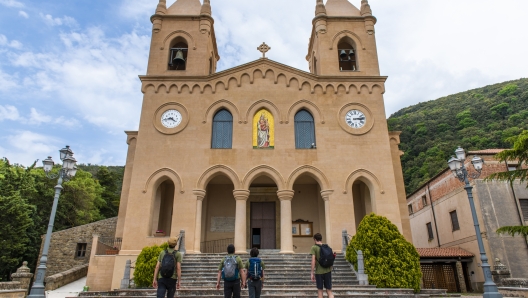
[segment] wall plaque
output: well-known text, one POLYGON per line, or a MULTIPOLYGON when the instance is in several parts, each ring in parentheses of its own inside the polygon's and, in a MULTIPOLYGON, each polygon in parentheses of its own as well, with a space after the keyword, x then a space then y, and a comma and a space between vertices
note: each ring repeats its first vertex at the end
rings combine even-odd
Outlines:
POLYGON ((213 232, 234 232, 235 228, 235 217, 212 217, 211 220, 211 226, 210 231, 213 232))

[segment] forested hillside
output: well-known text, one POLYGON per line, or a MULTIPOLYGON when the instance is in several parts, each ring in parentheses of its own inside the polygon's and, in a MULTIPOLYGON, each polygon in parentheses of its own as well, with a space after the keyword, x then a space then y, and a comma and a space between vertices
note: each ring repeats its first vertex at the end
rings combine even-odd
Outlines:
POLYGON ((528 129, 528 78, 492 85, 417 104, 400 110, 389 117, 388 122, 390 131, 402 131, 400 148, 405 153, 402 157, 402 163, 406 190, 408 194, 415 190, 421 185, 447 167, 447 160, 458 146, 471 150, 494 148, 510 148, 511 145, 505 142, 506 138, 517 135, 524 129, 528 129))
MULTIPOLYGON (((0 159, 0 281, 8 280, 10 274, 20 266, 23 261, 28 261, 31 269, 35 268, 42 239, 41 235, 46 233, 54 196, 54 187, 57 183, 57 179, 48 179, 42 168, 38 168, 34 165, 27 167, 10 163, 8 159, 0 159)), ((123 172, 124 167, 110 167, 90 165, 79 165, 76 176, 72 179, 63 183, 63 189, 60 197, 55 220, 54 231, 61 230, 116 216, 118 211, 123 172)), ((56 166, 53 171, 55 175, 60 167, 56 166)))

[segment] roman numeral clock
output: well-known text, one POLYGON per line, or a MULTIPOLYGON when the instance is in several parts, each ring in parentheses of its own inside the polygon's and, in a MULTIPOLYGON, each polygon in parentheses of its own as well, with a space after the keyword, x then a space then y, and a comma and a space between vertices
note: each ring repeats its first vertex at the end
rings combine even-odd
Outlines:
POLYGON ((365 125, 366 121, 366 117, 361 111, 357 110, 351 110, 346 114, 345 119, 346 123, 352 128, 358 129, 363 127, 365 125))

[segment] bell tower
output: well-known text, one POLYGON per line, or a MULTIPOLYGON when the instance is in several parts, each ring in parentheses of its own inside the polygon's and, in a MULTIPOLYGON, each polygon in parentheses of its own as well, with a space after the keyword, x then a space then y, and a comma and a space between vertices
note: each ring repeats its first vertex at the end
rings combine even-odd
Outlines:
POLYGON ((322 0, 316 0, 316 9, 308 51, 306 58, 309 63, 311 73, 323 76, 380 76, 374 28, 377 19, 372 14, 368 0, 361 0, 361 9, 357 8, 347 0, 328 0, 325 6, 322 0))
POLYGON ((218 54, 214 29, 214 21, 212 17, 210 0, 204 0, 203 6, 199 0, 178 0, 167 9, 166 0, 159 0, 155 13, 151 18, 153 30, 148 64, 147 75, 195 76, 208 76, 216 71, 217 62, 220 58, 218 54))

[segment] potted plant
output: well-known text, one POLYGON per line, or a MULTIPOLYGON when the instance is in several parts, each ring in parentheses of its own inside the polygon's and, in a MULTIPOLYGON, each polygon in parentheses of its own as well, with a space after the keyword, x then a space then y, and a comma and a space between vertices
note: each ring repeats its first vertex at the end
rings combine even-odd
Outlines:
POLYGON ((119 249, 116 247, 111 248, 113 249, 107 249, 106 251, 106 255, 117 255, 119 253, 119 249))
POLYGON ((164 231, 162 230, 157 230, 154 235, 156 237, 165 237, 166 235, 164 231))

